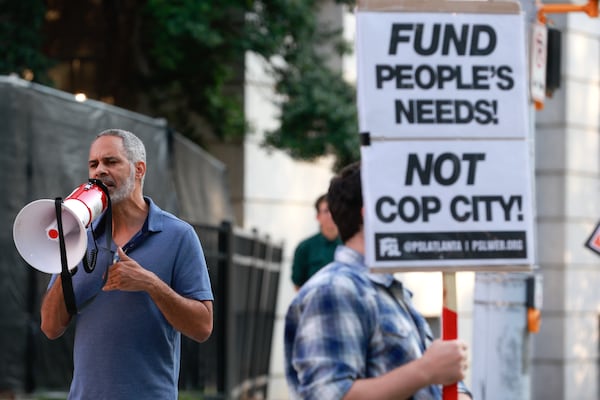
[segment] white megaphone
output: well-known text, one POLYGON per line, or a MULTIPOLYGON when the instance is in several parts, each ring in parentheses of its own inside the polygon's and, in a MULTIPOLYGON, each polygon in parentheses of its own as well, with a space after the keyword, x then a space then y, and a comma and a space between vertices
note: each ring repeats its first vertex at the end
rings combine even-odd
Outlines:
MULTIPOLYGON (((13 226, 13 237, 17 250, 25 261, 37 270, 47 273, 61 273, 62 269, 58 229, 56 215, 55 200, 42 199, 31 202, 18 213, 13 226)), ((87 239, 86 228, 107 208, 108 198, 104 191, 91 181, 78 187, 63 202, 61 215, 68 269, 72 269, 81 261, 87 250, 87 239)))

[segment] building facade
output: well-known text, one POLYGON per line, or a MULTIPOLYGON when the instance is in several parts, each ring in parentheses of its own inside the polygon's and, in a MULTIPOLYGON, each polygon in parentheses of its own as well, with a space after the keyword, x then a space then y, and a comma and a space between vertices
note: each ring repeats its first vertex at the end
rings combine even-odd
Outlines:
MULTIPOLYGON (((522 399, 547 400, 598 400, 600 300, 600 274, 598 255, 583 246, 597 224, 600 210, 597 199, 600 192, 600 112, 600 21, 581 13, 549 14, 549 23, 562 31, 561 86, 546 102, 543 111, 531 111, 534 130, 535 189, 537 270, 542 277, 543 299, 541 330, 536 335, 521 331, 527 368, 522 399)), ((294 293, 289 270, 294 247, 302 238, 317 230, 312 204, 315 197, 326 189, 331 175, 332 160, 325 158, 313 163, 297 162, 279 151, 268 152, 260 146, 260 132, 273 127, 277 113, 269 99, 273 94, 272 85, 257 59, 250 53, 247 57, 246 88, 246 112, 257 133, 249 136, 233 157, 242 163, 230 170, 234 205, 244 228, 260 226, 262 231, 284 241, 286 263, 281 276, 279 300, 273 343, 269 392, 269 399, 283 400, 288 398, 283 369, 283 316, 294 293)), ((441 309, 441 273, 404 273, 400 278, 414 291, 416 305, 435 325, 441 309)), ((481 332, 473 318, 475 278, 473 272, 458 273, 459 311, 459 336, 472 345, 474 336, 481 332)), ((353 15, 342 8, 331 7, 326 14, 343 22, 349 38, 353 35, 353 15)), ((350 58, 339 63, 348 79, 355 79, 354 60, 350 58)), ((534 0, 521 0, 522 8, 530 20, 536 16, 534 0)))

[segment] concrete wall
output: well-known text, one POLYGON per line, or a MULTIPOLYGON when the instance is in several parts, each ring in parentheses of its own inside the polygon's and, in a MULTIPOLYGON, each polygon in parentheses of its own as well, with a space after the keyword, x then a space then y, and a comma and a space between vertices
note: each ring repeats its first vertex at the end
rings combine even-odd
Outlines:
POLYGON ((544 281, 544 301, 541 332, 533 337, 534 347, 532 365, 532 398, 553 400, 572 399, 599 399, 598 376, 598 334, 600 302, 600 268, 598 256, 583 246, 598 221, 600 206, 598 199, 600 184, 599 134, 600 120, 599 106, 600 94, 600 21, 579 12, 565 15, 552 15, 551 19, 562 32, 562 86, 546 104, 543 111, 536 113, 536 187, 538 216, 537 225, 539 262, 544 281))
POLYGON ((256 131, 244 142, 243 185, 243 227, 247 229, 259 228, 260 234, 267 234, 276 241, 283 241, 284 249, 284 261, 280 279, 280 286, 272 347, 269 392, 269 399, 288 399, 288 393, 284 373, 283 342, 283 318, 295 291, 291 282, 291 260, 295 247, 301 239, 319 230, 313 205, 315 199, 327 190, 332 173, 332 159, 324 158, 312 163, 295 161, 281 151, 267 151, 260 146, 265 131, 275 127, 274 123, 278 110, 273 105, 273 86, 260 59, 252 54, 248 54, 246 60, 246 115, 256 131))
MULTIPOLYGON (((246 56, 245 99, 245 114, 255 132, 246 138, 243 148, 243 193, 240 203, 242 218, 241 224, 247 229, 258 227, 261 233, 269 235, 275 240, 284 242, 284 261, 280 279, 280 285, 271 356, 271 367, 268 394, 269 399, 278 400, 289 399, 284 373, 283 335, 285 313, 289 304, 295 293, 291 280, 291 263, 295 247, 302 239, 317 232, 318 226, 313 204, 318 196, 327 191, 332 172, 333 158, 324 157, 314 162, 305 162, 295 161, 282 151, 267 151, 261 145, 265 131, 276 128, 276 122, 279 110, 273 105, 274 96, 273 83, 269 76, 268 70, 259 57, 250 53, 246 56)), ((334 20, 341 25, 342 10, 326 2, 320 15, 332 24, 334 20)), ((330 66, 340 68, 340 60, 333 59, 330 66)))

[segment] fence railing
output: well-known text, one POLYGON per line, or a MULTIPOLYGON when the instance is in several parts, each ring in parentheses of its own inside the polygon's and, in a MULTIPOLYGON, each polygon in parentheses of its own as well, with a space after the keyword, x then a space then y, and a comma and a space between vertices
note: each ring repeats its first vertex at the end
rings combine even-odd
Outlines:
POLYGON ((271 242, 268 237, 260 237, 256 230, 250 233, 239 230, 224 222, 221 226, 194 226, 203 245, 215 296, 214 309, 214 329, 210 339, 201 345, 183 337, 180 385, 181 390, 199 390, 204 392, 206 398, 243 399, 266 398, 272 338, 281 266, 283 257, 283 247, 271 242))

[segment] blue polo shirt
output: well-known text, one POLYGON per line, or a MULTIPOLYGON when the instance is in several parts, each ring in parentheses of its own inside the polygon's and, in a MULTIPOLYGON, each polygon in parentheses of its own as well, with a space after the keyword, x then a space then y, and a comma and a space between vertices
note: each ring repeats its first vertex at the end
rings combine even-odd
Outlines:
MULTIPOLYGON (((97 239, 98 252, 96 266, 92 273, 84 272, 81 262, 73 279, 74 290, 79 312, 75 319, 74 372, 68 399, 109 399, 113 400, 148 399, 178 399, 178 386, 181 334, 169 324, 148 294, 144 292, 102 291, 103 282, 102 275, 112 263, 116 248, 114 242, 108 250, 103 234, 103 217, 94 222, 97 239)), ((214 300, 203 251, 199 240, 192 226, 156 206, 150 198, 146 197, 146 201, 149 205, 149 214, 142 230, 123 247, 126 253, 143 267, 153 272, 183 297, 199 300, 214 300)), ((95 248, 92 235, 88 232, 88 250, 95 248)))

